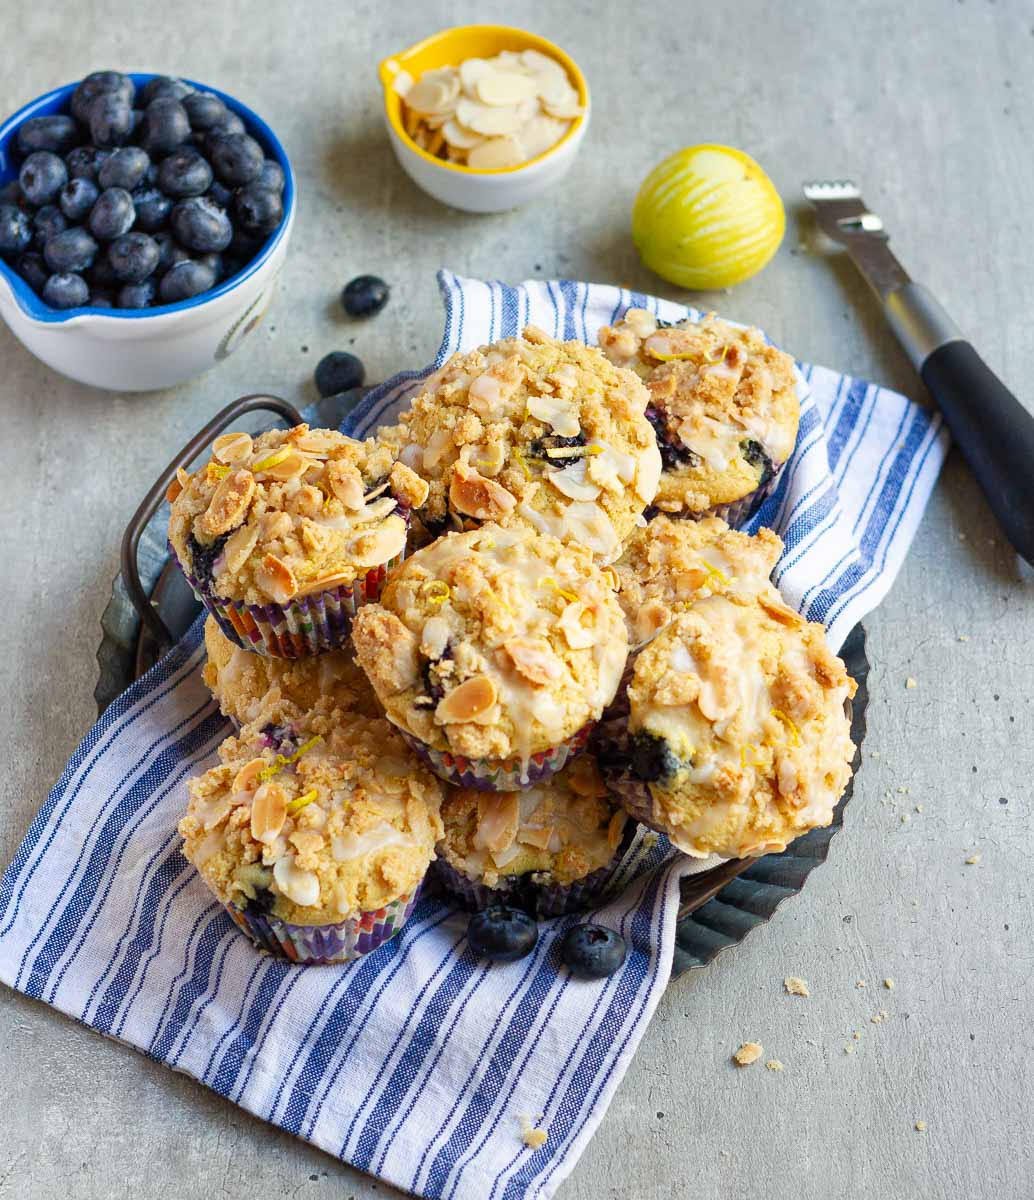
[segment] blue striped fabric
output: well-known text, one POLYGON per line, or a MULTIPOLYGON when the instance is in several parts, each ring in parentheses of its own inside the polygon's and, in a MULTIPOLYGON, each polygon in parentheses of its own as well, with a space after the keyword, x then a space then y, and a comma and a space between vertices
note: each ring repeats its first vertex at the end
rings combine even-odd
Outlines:
MULTIPOLYGON (((623 970, 599 983, 574 982, 555 967, 554 938, 572 919, 555 923, 530 957, 512 965, 481 966, 465 950, 464 919, 431 899, 423 901, 401 934, 367 959, 345 968, 298 968, 258 955, 209 896, 179 852, 175 826, 184 802, 184 779, 207 766, 228 729, 200 680, 201 626, 111 706, 79 746, 0 882, 0 980, 204 1082, 253 1113, 418 1196, 500 1200, 552 1196, 597 1127, 671 974, 678 879, 686 868, 659 840, 641 837, 624 868, 629 888, 601 917, 628 937, 632 949, 623 970), (547 1130, 545 1146, 529 1150, 519 1138, 523 1120, 547 1130)), ((825 622, 834 643, 884 596, 908 548, 947 448, 939 419, 892 392, 802 363, 806 391, 798 448, 778 490, 759 518, 779 529, 787 545, 776 575, 784 594, 811 617, 825 622)), ((554 280, 515 286, 461 279, 445 271, 439 276, 448 319, 436 366, 452 352, 513 334, 530 321, 556 335, 593 340, 597 329, 634 303, 670 320, 687 314, 681 306, 609 287, 554 280)), ((369 395, 350 419, 348 432, 366 432, 396 414, 426 371, 398 377, 369 395)))

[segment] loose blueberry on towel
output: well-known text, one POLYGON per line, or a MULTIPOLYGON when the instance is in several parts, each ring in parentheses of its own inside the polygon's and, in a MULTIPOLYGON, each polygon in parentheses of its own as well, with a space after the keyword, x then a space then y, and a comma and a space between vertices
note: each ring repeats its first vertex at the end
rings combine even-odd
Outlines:
POLYGON ((347 352, 332 352, 321 359, 316 368, 314 376, 317 388, 321 396, 328 397, 361 386, 365 375, 365 369, 360 359, 354 355, 347 352))
POLYGON ((477 957, 502 962, 512 962, 524 957, 531 952, 537 942, 538 926, 534 919, 523 911, 498 904, 473 915, 468 926, 468 941, 471 949, 477 957))
POLYGON ((383 309, 389 298, 389 287, 381 278, 371 275, 361 275, 351 280, 342 291, 341 299, 344 310, 349 315, 357 318, 373 316, 383 309))
POLYGON ((594 924, 582 924, 568 930, 561 943, 561 957, 568 969, 577 977, 591 979, 602 979, 612 974, 622 966, 627 954, 627 943, 616 931, 594 924))

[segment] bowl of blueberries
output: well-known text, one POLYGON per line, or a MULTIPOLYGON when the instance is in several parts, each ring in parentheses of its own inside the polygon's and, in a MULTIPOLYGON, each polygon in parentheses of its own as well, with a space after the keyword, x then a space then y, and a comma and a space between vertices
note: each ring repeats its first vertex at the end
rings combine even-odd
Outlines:
POLYGON ((286 152, 270 128, 241 102, 206 85, 167 76, 100 71, 36 99, 0 125, 0 314, 23 344, 50 367, 78 381, 111 390, 142 391, 173 386, 204 371, 233 351, 266 311, 285 257, 294 216, 295 186, 286 152))

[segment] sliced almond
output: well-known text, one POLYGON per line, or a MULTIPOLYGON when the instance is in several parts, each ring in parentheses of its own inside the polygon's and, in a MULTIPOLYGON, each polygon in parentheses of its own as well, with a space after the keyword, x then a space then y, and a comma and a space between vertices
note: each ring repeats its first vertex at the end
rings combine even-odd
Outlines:
POLYGON ((273 868, 273 876, 279 890, 285 897, 301 907, 310 907, 318 904, 320 897, 320 884, 316 874, 298 867, 293 854, 289 854, 277 859, 273 868))
POLYGON ((386 519, 383 524, 356 537, 350 546, 350 552, 358 565, 365 567, 381 566, 397 556, 402 552, 406 544, 407 530, 405 523, 400 517, 386 519))
POLYGON ((262 784, 256 792, 252 802, 250 824, 252 836, 258 841, 267 845, 272 843, 279 835, 286 820, 287 810, 287 793, 282 786, 273 781, 269 781, 262 784))
POLYGON ((464 127, 454 118, 449 118, 442 127, 443 138, 450 147, 461 150, 471 150, 480 145, 486 140, 484 136, 464 127))
POLYGON ((774 620, 778 623, 793 629, 801 628, 805 623, 804 619, 797 612, 786 605, 777 594, 769 595, 763 592, 758 596, 758 601, 763 610, 774 620))
POLYGON ((671 610, 660 600, 656 598, 649 600, 640 607, 635 616, 635 628, 637 637, 640 642, 645 642, 651 639, 670 622, 672 615, 671 610))
POLYGON ((581 543, 606 562, 612 561, 620 550, 620 539, 607 513, 598 505, 592 502, 572 502, 565 510, 563 520, 565 535, 571 540, 581 543))
POLYGON ((473 517, 479 520, 496 520, 513 510, 517 500, 499 484, 459 461, 454 469, 449 491, 450 503, 453 510, 473 517))
POLYGON ((558 436, 569 437, 577 436, 580 432, 579 415, 579 407, 572 399, 548 394, 543 394, 530 397, 527 403, 527 410, 530 416, 549 425, 558 436))
POLYGON ((364 484, 361 474, 353 464, 342 461, 332 461, 327 464, 325 477, 332 493, 348 509, 354 511, 363 507, 364 499, 364 484))
POLYGON ((563 66, 556 60, 537 50, 528 48, 520 53, 520 59, 523 66, 535 75, 547 75, 567 80, 567 74, 563 66))
POLYGON ((649 504, 654 498, 658 489, 662 470, 662 462, 659 449, 655 445, 645 449, 640 453, 636 467, 635 484, 635 490, 638 497, 645 503, 649 504))
POLYGON ((319 576, 299 586, 295 594, 296 597, 307 596, 330 590, 353 583, 356 577, 355 570, 331 573, 319 576))
POLYGON ((569 127, 569 123, 546 115, 539 114, 531 118, 521 129, 519 134, 520 140, 529 158, 534 158, 552 148, 564 135, 569 127))
POLYGON ((547 641, 543 638, 515 637, 503 643, 503 649, 510 658, 516 670, 531 683, 538 685, 544 685, 561 677, 563 673, 563 665, 547 641))
POLYGON ((238 529, 229 537, 224 547, 225 565, 227 572, 236 573, 242 568, 254 550, 257 543, 259 531, 256 524, 249 522, 238 529))
POLYGON ((339 446, 341 442, 341 435, 332 430, 318 429, 309 429, 300 426, 304 431, 291 439, 297 448, 308 454, 319 455, 326 455, 339 446))
POLYGON ((437 660, 442 656, 448 644, 450 633, 448 622, 442 616, 431 616, 424 624, 421 634, 420 652, 430 660, 437 660))
POLYGON ((539 94, 543 108, 549 116, 560 119, 571 120, 583 114, 577 91, 565 80, 547 80, 544 85, 540 81, 539 94))
POLYGON ((405 98, 406 105, 412 110, 425 115, 436 114, 452 110, 460 93, 460 80, 458 72, 453 68, 448 67, 425 72, 409 89, 405 98))
POLYGON ((587 604, 582 601, 572 601, 566 605, 559 618, 559 624, 570 649, 585 649, 594 645, 598 639, 597 627, 598 610, 596 606, 587 604))
POLYGON ((475 722, 484 717, 496 702, 498 692, 494 681, 486 675, 474 676, 460 684, 445 695, 436 708, 435 719, 442 724, 475 722))
POLYGON ((504 852, 516 840, 520 817, 520 795, 515 792, 478 794, 478 823, 475 841, 477 847, 486 849, 494 855, 504 852))
POLYGON ((233 782, 233 792, 251 791, 258 785, 260 773, 270 765, 265 759, 259 757, 251 760, 238 770, 233 782))
POLYGON ((461 97, 456 104, 456 118, 466 128, 489 137, 493 137, 517 133, 524 121, 518 106, 496 107, 461 97))
POLYGON ((206 512, 198 518, 197 527, 203 537, 214 538, 230 531, 242 523, 256 490, 256 481, 250 471, 238 470, 228 475, 217 485, 206 512))
POLYGON ((476 82, 475 89, 478 99, 485 104, 495 106, 506 106, 518 104, 537 95, 537 80, 529 75, 495 69, 487 72, 483 72, 476 82))
POLYGON ((467 160, 468 166, 475 169, 498 169, 515 167, 524 163, 529 156, 518 136, 508 135, 497 137, 491 137, 469 152, 467 160))
POLYGON ((657 319, 649 310, 634 307, 628 309, 625 314, 623 320, 639 338, 646 339, 658 330, 657 319))
POLYGON ((463 61, 458 68, 461 85, 469 97, 476 99, 476 85, 481 76, 492 71, 493 67, 489 60, 474 57, 463 61))
POLYGON ((215 439, 212 445, 212 453, 217 461, 224 464, 229 464, 238 462, 250 456, 252 452, 253 442, 251 437, 248 433, 238 431, 224 434, 215 439))
POLYGON ((601 488, 586 477, 587 465, 583 457, 569 466, 559 469, 545 469, 543 474, 555 488, 570 499, 587 502, 596 500, 600 494, 601 488))
POLYGON ((551 825, 545 827, 539 826, 524 826, 519 830, 518 839, 521 843, 545 850, 549 845, 555 832, 555 827, 551 825))
POLYGON ((297 450, 292 450, 283 458, 278 460, 259 472, 263 477, 279 481, 285 481, 297 478, 304 474, 312 462, 307 456, 297 450))
POLYGON ((279 558, 271 554, 267 554, 263 557, 261 565, 255 573, 256 583, 276 603, 285 604, 296 595, 299 586, 296 577, 290 567, 279 558))
POLYGON ((165 498, 170 504, 174 502, 184 489, 184 485, 177 476, 171 481, 166 490, 165 494, 165 498))

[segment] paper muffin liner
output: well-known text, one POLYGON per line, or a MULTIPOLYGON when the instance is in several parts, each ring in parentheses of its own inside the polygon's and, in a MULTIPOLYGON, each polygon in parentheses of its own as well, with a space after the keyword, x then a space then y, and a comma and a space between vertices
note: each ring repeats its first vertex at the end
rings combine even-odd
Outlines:
POLYGON ((431 867, 446 892, 469 911, 479 911, 496 904, 506 904, 522 908, 544 919, 585 911, 596 906, 605 895, 635 838, 636 826, 631 821, 626 824, 619 846, 610 862, 570 884, 560 884, 552 881, 548 874, 540 872, 524 876, 503 876, 495 887, 491 887, 460 872, 443 858, 436 859, 431 867))
POLYGON ((399 726, 398 731, 409 746, 439 778, 455 786, 484 791, 518 791, 537 785, 557 773, 572 759, 584 750, 595 723, 590 721, 569 738, 545 750, 531 755, 525 770, 519 758, 501 760, 468 758, 435 749, 399 726))
POLYGON ((351 583, 297 598, 284 605, 275 604, 253 605, 216 596, 192 576, 181 563, 185 578, 199 600, 215 619, 228 639, 239 647, 265 656, 292 659, 314 656, 329 650, 339 649, 347 643, 355 614, 361 606, 379 599, 386 575, 406 557, 406 547, 388 562, 371 569, 351 583))
POLYGON ((263 913, 250 913, 230 905, 224 906, 239 929, 248 936, 259 949, 299 965, 347 963, 374 951, 396 934, 408 918, 416 905, 421 889, 419 884, 411 895, 402 897, 373 912, 366 912, 338 923, 310 926, 293 924, 263 913))
POLYGON ((782 472, 786 465, 786 461, 773 465, 771 476, 766 482, 737 500, 724 504, 716 505, 697 512, 681 509, 671 512, 653 506, 647 509, 646 515, 648 520, 655 516, 662 515, 674 520, 701 520, 711 517, 721 518, 732 528, 739 528, 746 524, 759 510, 778 485, 782 472))

